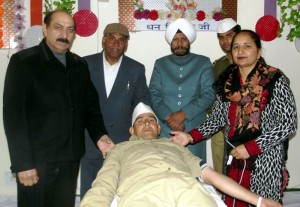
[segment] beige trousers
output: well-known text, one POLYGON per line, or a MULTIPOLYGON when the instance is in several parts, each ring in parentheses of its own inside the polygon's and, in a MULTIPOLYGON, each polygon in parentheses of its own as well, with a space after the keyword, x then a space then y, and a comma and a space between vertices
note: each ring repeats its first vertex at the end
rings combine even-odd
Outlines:
POLYGON ((213 162, 214 170, 220 173, 223 173, 223 166, 224 148, 224 135, 222 131, 220 131, 213 136, 212 135, 211 141, 211 145, 213 162))

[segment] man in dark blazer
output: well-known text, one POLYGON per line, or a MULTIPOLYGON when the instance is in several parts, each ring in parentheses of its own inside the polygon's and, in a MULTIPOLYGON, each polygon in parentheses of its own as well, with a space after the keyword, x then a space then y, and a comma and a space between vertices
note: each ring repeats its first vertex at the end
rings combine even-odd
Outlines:
MULTIPOLYGON (((98 92, 103 119, 110 138, 116 144, 123 141, 128 141, 130 134, 128 130, 130 126, 132 113, 136 105, 141 102, 151 106, 149 90, 146 83, 145 68, 142 64, 124 55, 127 49, 129 37, 129 32, 126 26, 119 23, 113 23, 107 25, 104 31, 102 42, 103 52, 84 57, 88 63, 91 76, 91 78, 98 92)), ((103 158, 101 154, 90 140, 86 132, 86 153, 81 162, 81 199, 87 191, 91 188, 91 183, 96 177, 97 173, 102 166, 103 158)))
POLYGON ((85 153, 84 140, 84 130, 87 129, 96 146, 103 139, 108 139, 101 114, 97 91, 91 81, 87 63, 80 57, 69 51, 75 37, 75 23, 71 15, 64 10, 56 10, 45 15, 43 29, 45 37, 39 45, 18 52, 12 56, 8 66, 4 85, 3 106, 3 120, 9 148, 12 170, 17 176, 18 207, 40 207, 44 206, 67 207, 74 207, 77 181, 79 170, 80 160, 85 153))

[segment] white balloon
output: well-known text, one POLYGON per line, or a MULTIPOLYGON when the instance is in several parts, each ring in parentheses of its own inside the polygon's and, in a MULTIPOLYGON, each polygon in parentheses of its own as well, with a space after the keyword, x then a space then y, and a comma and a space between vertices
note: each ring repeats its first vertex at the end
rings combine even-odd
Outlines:
POLYGON ((36 25, 31 27, 26 31, 26 32, 24 36, 25 40, 24 38, 25 48, 27 48, 32 47, 37 45, 41 42, 44 37, 42 29, 42 26, 38 25, 36 25))
POLYGON ((295 46, 298 52, 300 53, 300 37, 296 37, 295 40, 295 46))

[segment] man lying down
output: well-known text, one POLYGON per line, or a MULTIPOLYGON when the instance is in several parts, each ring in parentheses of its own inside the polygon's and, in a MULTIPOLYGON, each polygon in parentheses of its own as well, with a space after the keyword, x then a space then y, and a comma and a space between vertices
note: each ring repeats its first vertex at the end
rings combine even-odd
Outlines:
MULTIPOLYGON (((132 120, 132 126, 129 130, 131 134, 130 140, 116 145, 113 148, 108 154, 102 167, 92 185, 92 187, 86 194, 80 204, 81 207, 110 207, 116 194, 118 207, 211 207, 218 206, 215 200, 203 186, 195 177, 198 177, 208 184, 211 184, 223 192, 236 198, 247 202, 255 206, 268 207, 282 207, 282 205, 272 200, 261 197, 247 190, 226 176, 218 173, 201 161, 201 159, 195 156, 186 148, 170 141, 168 138, 157 139, 161 129, 156 116, 149 106, 139 103, 134 110, 132 120)), ((114 145, 106 143, 108 145, 114 145)))

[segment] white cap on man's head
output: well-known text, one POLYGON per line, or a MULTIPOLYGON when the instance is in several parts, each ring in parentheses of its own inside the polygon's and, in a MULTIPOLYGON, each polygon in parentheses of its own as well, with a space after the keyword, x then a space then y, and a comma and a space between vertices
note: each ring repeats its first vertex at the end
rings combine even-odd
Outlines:
POLYGON ((178 30, 180 30, 189 40, 190 44, 194 42, 196 38, 197 34, 195 28, 192 23, 191 23, 187 20, 183 18, 180 18, 170 24, 167 28, 165 34, 166 41, 167 41, 170 45, 174 37, 178 30))
POLYGON ((133 112, 132 119, 132 127, 137 117, 142 114, 147 113, 152 113, 155 117, 158 120, 155 114, 151 108, 151 107, 141 102, 135 107, 135 108, 133 112))
POLYGON ((237 25, 238 25, 236 21, 231 18, 226 18, 222 20, 218 23, 217 32, 218 33, 223 33, 227 32, 233 28, 237 25))

